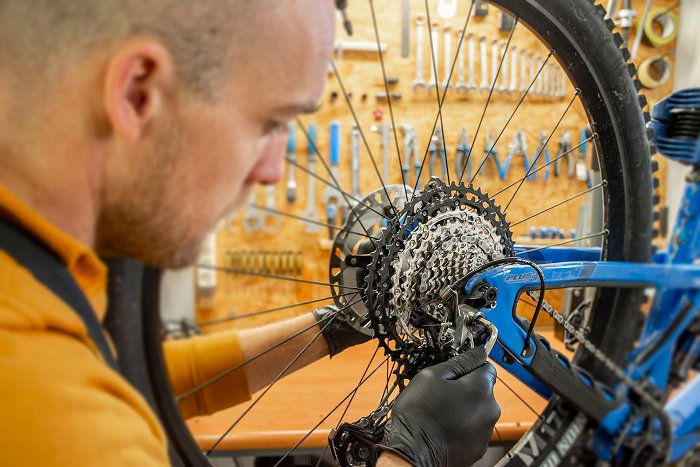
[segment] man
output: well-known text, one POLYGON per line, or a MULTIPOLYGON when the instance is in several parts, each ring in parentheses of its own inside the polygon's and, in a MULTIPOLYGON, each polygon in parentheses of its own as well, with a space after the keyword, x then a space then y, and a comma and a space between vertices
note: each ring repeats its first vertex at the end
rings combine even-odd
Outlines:
MULTIPOLYGON (((153 266, 179 268, 193 263, 204 235, 225 215, 242 202, 253 185, 273 183, 281 178, 286 124, 298 114, 316 110, 323 88, 334 35, 334 9, 330 0, 197 0, 3 0, 0 6, 0 217, 7 234, 51 252, 64 266, 94 314, 86 316, 62 298, 62 290, 48 287, 41 271, 18 260, 26 252, 6 246, 0 254, 0 465, 168 465, 166 446, 161 426, 141 396, 108 364, 111 359, 88 323, 105 313, 105 268, 97 256, 129 255, 153 266)), ((380 465, 465 465, 481 457, 500 411, 492 395, 495 372, 478 349, 420 373, 396 401, 381 447, 380 465)), ((166 350, 176 391, 185 389, 317 320, 310 314, 267 329, 184 342, 166 350)), ((209 412, 244 399, 266 384, 305 342, 297 338, 266 359, 198 397, 183 411, 189 414, 209 412)), ((302 364, 355 343, 358 339, 343 333, 342 324, 313 347, 302 364)))

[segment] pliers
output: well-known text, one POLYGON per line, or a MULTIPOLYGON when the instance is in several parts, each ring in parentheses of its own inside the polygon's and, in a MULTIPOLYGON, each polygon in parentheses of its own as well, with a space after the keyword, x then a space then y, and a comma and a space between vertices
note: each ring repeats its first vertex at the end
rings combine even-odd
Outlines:
POLYGON ((571 153, 571 141, 570 136, 568 130, 565 130, 562 134, 561 139, 559 143, 559 147, 557 159, 555 163, 554 175, 558 177, 561 172, 561 165, 562 155, 565 154, 567 155, 568 165, 568 170, 567 175, 571 178, 574 174, 574 159, 571 153))
POLYGON ((549 165, 551 160, 549 151, 546 146, 547 141, 548 137, 546 131, 541 131, 539 139, 539 147, 535 156, 533 163, 532 171, 533 179, 537 180, 537 168, 538 160, 544 155, 544 168, 543 179, 544 181, 548 180, 549 176, 549 165))
POLYGON ((486 145, 484 149, 484 158, 480 164, 480 168, 479 173, 483 172, 483 168, 487 163, 487 159, 491 158, 496 166, 498 176, 501 180, 505 180, 505 173, 502 166, 497 154, 497 149, 495 146, 495 139, 493 133, 494 132, 490 132, 486 137, 486 145))
POLYGON ((523 156, 524 167, 526 175, 529 174, 526 179, 529 181, 533 179, 533 174, 530 173, 530 166, 524 130, 521 129, 517 130, 513 140, 508 146, 509 148, 509 152, 504 163, 503 172, 503 177, 505 180, 513 156, 519 154, 523 156))

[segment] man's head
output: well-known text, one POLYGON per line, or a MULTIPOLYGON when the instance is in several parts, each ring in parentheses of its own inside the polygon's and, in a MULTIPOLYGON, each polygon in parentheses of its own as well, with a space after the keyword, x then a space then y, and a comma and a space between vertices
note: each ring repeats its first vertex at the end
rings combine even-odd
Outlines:
POLYGON ((68 154, 66 161, 96 195, 94 206, 94 242, 99 254, 130 255, 159 266, 182 266, 194 261, 202 238, 226 214, 244 199, 247 189, 255 183, 273 183, 281 177, 287 123, 299 113, 314 110, 321 95, 334 35, 335 14, 331 0, 199 0, 195 2, 180 0, 3 0, 0 4, 0 123, 14 126, 10 136, 0 141, 0 158, 6 157, 5 166, 16 167, 18 172, 32 172, 26 167, 55 167, 57 154, 68 154))

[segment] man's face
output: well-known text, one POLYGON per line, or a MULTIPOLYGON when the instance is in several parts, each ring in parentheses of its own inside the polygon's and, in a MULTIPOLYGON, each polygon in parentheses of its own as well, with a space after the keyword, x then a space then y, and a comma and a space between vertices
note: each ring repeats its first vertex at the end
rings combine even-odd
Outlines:
POLYGON ((276 183, 282 176, 287 137, 287 125, 297 114, 314 110, 321 97, 333 45, 335 20, 333 4, 327 0, 309 4, 301 1, 281 2, 267 31, 251 29, 251 40, 239 46, 248 48, 242 55, 249 59, 234 61, 231 79, 214 102, 180 96, 173 107, 171 120, 158 126, 140 148, 142 166, 128 168, 127 183, 107 184, 97 232, 97 250, 104 254, 127 254, 159 267, 181 267, 195 262, 203 238, 227 214, 244 203, 251 189, 256 183, 267 184, 276 183))

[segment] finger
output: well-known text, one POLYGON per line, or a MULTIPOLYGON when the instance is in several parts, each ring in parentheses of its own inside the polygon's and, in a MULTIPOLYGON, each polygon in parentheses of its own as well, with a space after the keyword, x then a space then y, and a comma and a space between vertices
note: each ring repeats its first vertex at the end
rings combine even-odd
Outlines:
POLYGON ((486 361, 486 353, 484 347, 475 347, 444 362, 429 368, 434 375, 446 380, 455 380, 460 378, 481 367, 486 361))
POLYGON ((489 362, 485 362, 485 363, 467 374, 461 377, 460 381, 468 382, 470 386, 473 386, 474 381, 481 381, 484 385, 484 391, 492 391, 496 381, 496 368, 489 362))

